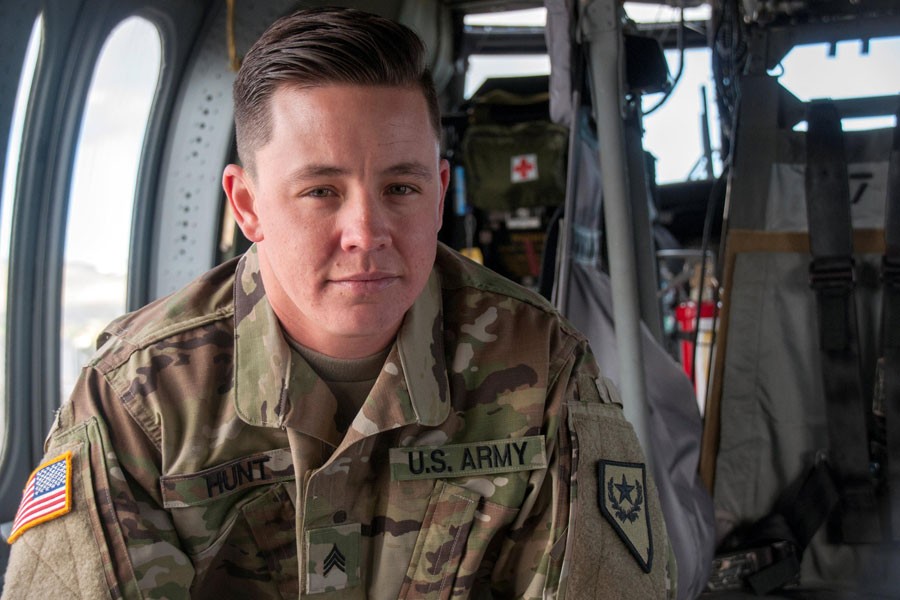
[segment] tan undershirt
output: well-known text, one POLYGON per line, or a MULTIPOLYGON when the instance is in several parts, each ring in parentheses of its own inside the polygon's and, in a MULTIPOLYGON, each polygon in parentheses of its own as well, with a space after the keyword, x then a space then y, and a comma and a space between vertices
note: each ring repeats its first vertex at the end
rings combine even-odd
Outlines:
POLYGON ((288 342, 308 363, 313 370, 327 385, 337 400, 337 410, 336 421, 338 428, 342 433, 346 432, 375 383, 389 353, 390 346, 377 354, 359 359, 339 359, 322 354, 301 345, 285 335, 288 342))

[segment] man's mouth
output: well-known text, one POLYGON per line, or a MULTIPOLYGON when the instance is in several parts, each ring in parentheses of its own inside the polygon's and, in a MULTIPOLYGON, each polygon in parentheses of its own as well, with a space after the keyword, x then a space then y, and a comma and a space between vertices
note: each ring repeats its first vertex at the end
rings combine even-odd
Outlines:
POLYGON ((332 279, 331 283, 341 288, 359 294, 369 294, 378 292, 388 288, 397 283, 400 278, 396 274, 377 271, 379 272, 371 272, 355 274, 332 279))

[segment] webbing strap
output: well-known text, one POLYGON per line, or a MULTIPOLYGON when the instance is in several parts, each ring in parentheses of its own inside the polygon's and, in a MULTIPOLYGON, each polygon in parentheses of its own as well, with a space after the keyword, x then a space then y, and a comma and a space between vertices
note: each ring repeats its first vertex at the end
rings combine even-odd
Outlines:
POLYGON ((890 160, 885 212, 885 251, 882 268, 883 287, 882 292, 883 386, 885 418, 887 437, 887 464, 892 538, 900 541, 900 107, 898 107, 897 117, 890 160))
POLYGON ((841 497, 838 526, 833 532, 844 542, 875 542, 880 540, 875 494, 870 468, 866 403, 863 398, 855 301, 853 291, 855 286, 849 187, 849 181, 839 114, 831 102, 817 102, 810 105, 808 113, 806 184, 807 211, 812 259, 810 266, 810 284, 816 295, 819 333, 829 438, 829 460, 836 478, 841 497))
POLYGON ((709 589, 714 590, 735 590, 747 585, 759 596, 800 581, 800 561, 809 542, 839 501, 839 495, 827 465, 817 458, 816 462, 807 469, 779 495, 772 512, 750 525, 737 528, 720 544, 720 552, 714 560, 709 589))

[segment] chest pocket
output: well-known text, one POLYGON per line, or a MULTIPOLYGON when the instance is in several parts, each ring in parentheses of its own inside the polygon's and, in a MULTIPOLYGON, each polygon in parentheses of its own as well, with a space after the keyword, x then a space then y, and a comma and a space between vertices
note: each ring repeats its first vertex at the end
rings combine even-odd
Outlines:
POLYGON ((296 597, 298 592, 294 505, 286 486, 294 487, 294 469, 289 448, 278 448, 234 459, 197 472, 162 476, 159 482, 165 508, 169 510, 182 546, 191 559, 195 572, 195 583, 191 591, 194 598, 259 597, 262 589, 270 596, 278 593, 296 597))
MULTIPOLYGON (((297 598, 299 593, 294 504, 284 482, 265 489, 253 489, 243 495, 234 495, 239 500, 235 505, 219 506, 222 502, 209 505, 176 509, 172 511, 179 520, 208 523, 209 535, 198 538, 204 549, 189 554, 196 575, 189 594, 195 600, 218 600, 222 598, 297 598)), ((182 545, 187 546, 193 539, 182 534, 182 545)))
POLYGON ((496 536, 512 522, 519 510, 485 500, 479 493, 443 480, 437 480, 431 495, 399 597, 433 600, 468 596, 475 582, 488 580, 490 573, 478 571, 491 568, 489 564, 482 564, 487 550, 496 536))
POLYGON ((299 583, 297 549, 295 525, 295 509, 283 484, 279 485, 244 505, 241 509, 261 557, 265 560, 271 577, 283 598, 297 597, 299 592, 299 583))

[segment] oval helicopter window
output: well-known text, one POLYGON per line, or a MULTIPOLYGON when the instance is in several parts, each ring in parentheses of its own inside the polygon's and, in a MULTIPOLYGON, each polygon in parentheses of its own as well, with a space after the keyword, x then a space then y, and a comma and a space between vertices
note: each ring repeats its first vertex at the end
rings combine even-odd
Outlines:
POLYGON ((94 352, 97 336, 110 321, 124 312, 126 307, 127 275, 135 191, 145 134, 161 69, 161 40, 157 27, 143 18, 131 17, 119 24, 106 41, 96 64, 84 111, 75 160, 67 220, 63 275, 61 350, 61 399, 68 396, 83 366, 94 352))

